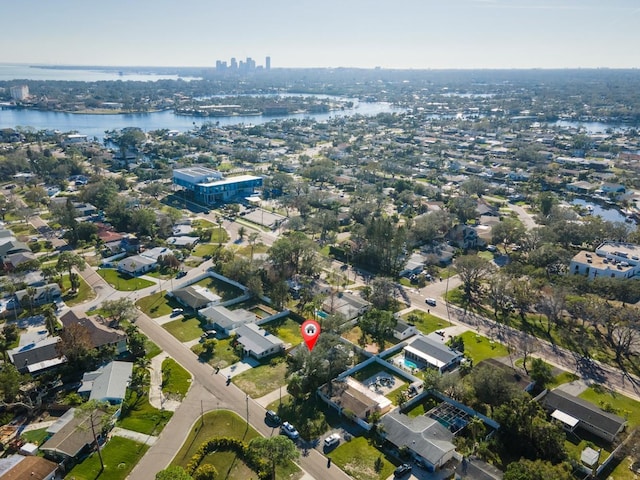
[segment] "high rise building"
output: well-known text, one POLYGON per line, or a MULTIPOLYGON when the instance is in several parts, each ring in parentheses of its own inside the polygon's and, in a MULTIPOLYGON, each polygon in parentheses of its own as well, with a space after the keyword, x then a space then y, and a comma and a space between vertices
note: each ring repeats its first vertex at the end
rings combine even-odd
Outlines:
POLYGON ((12 99, 18 101, 23 101, 29 97, 29 89, 28 85, 19 85, 10 87, 10 94, 12 99))
POLYGON ((230 69, 232 70, 236 70, 238 69, 238 65, 237 61, 235 57, 232 57, 230 61, 230 69))
POLYGON ((266 56, 265 61, 265 68, 268 72, 270 70, 271 66, 271 58, 270 56, 266 56))

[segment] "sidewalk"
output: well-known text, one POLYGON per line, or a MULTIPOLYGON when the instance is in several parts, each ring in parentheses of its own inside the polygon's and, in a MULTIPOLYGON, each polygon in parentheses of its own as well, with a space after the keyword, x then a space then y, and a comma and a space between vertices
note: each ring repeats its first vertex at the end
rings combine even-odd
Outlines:
POLYGON ((265 408, 271 403, 279 399, 283 396, 287 395, 288 393, 286 386, 275 390, 255 400, 255 402, 265 408))
POLYGON ((250 357, 247 357, 242 360, 234 364, 224 368, 220 370, 220 374, 226 377, 233 377, 239 374, 252 368, 261 365, 258 361, 250 357))
POLYGON ((118 427, 114 427, 111 431, 111 435, 119 436, 133 440, 137 442, 149 445, 153 445, 157 441, 157 437, 155 436, 145 434, 122 428, 118 427))
POLYGON ((164 396, 161 389, 162 379, 162 362, 170 356, 167 353, 163 352, 152 358, 149 369, 150 373, 149 404, 158 409, 162 409, 175 412, 180 404, 179 401, 168 399, 164 396))

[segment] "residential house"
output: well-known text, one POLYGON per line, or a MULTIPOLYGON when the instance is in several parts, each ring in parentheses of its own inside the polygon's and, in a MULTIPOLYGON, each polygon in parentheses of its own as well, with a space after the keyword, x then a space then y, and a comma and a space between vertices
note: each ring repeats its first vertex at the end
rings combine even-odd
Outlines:
POLYGON ((445 237, 457 247, 465 250, 470 249, 477 249, 484 246, 485 242, 480 239, 477 232, 473 227, 467 225, 459 224, 451 228, 445 237))
POLYGON ((426 259, 422 254, 418 253, 412 253, 407 260, 404 267, 402 271, 400 271, 399 276, 404 277, 408 277, 419 274, 423 271, 426 259))
POLYGON ((9 266, 8 257, 15 254, 22 253, 28 253, 32 254, 31 250, 26 243, 21 242, 11 238, 7 239, 6 237, 2 240, 8 240, 0 243, 0 259, 5 266, 9 266))
POLYGON ((61 300, 62 296, 61 290, 58 284, 51 283, 44 286, 36 287, 29 287, 34 290, 30 290, 29 288, 15 292, 14 297, 20 307, 24 308, 37 307, 57 302, 61 300))
POLYGON ((49 337, 20 346, 10 350, 7 352, 9 359, 16 367, 20 373, 40 373, 48 369, 53 368, 65 362, 66 358, 58 353, 57 345, 61 337, 49 337))
POLYGON ((91 343, 94 348, 109 347, 113 347, 118 355, 127 351, 127 335, 121 330, 112 328, 106 325, 99 320, 91 317, 79 317, 73 310, 69 310, 59 318, 65 329, 72 325, 79 325, 86 329, 90 339, 91 343))
POLYGON ((99 440, 102 435, 101 426, 103 417, 107 414, 99 410, 95 410, 86 415, 75 416, 75 409, 71 409, 74 413, 66 418, 66 423, 43 444, 40 449, 47 457, 55 461, 67 461, 80 458, 81 454, 89 452, 95 445, 92 429, 92 424, 94 427, 99 440))
POLYGON ((124 399, 126 394, 126 390, 130 382, 133 368, 133 364, 130 362, 112 361, 106 365, 92 372, 88 372, 83 375, 82 384, 78 391, 79 394, 89 394, 89 400, 95 400, 99 402, 108 402, 112 404, 120 404, 124 399))
POLYGON ((322 307, 324 311, 330 314, 342 313, 348 321, 365 313, 370 308, 371 303, 354 294, 347 292, 340 292, 336 294, 330 294, 325 300, 322 307))
POLYGON ((249 355, 259 360, 266 357, 282 352, 284 349, 284 342, 276 336, 271 334, 259 327, 254 323, 249 323, 240 326, 236 329, 237 339, 239 343, 243 346, 243 351, 245 355, 249 355))
POLYGON ((139 255, 133 255, 135 256, 128 257, 121 260, 117 263, 117 270, 121 273, 131 276, 139 276, 154 269, 157 265, 157 260, 139 255))
POLYGON ((543 405, 550 413, 551 417, 561 422, 566 430, 573 431, 577 428, 581 428, 609 442, 613 442, 617 435, 623 431, 627 422, 625 419, 612 413, 606 412, 595 405, 587 401, 560 390, 556 389, 547 393, 542 401, 543 405))
POLYGON ((218 332, 228 336, 234 333, 238 327, 245 324, 254 323, 257 318, 255 314, 244 309, 230 310, 223 306, 218 305, 214 305, 205 308, 199 311, 199 315, 206 319, 209 325, 218 332))
POLYGON ((400 319, 398 319, 393 331, 393 336, 397 339, 402 341, 418 333, 418 331, 415 325, 405 322, 400 319))
POLYGON ((416 417, 410 417, 396 410, 382 417, 382 424, 384 428, 385 440, 394 445, 397 449, 406 448, 414 459, 424 464, 431 473, 440 468, 454 456, 456 446, 452 443, 454 436, 451 432, 436 420, 426 415, 420 415, 416 417))
POLYGON ((464 357, 463 353, 449 347, 438 340, 435 340, 429 337, 420 335, 403 348, 406 366, 406 359, 416 364, 416 368, 435 368, 441 373, 456 367, 464 357))
POLYGON ((393 408, 392 402, 383 395, 373 391, 360 382, 348 376, 342 379, 335 379, 319 388, 318 391, 319 396, 330 406, 334 408, 342 415, 347 416, 364 428, 370 430, 369 418, 374 412, 383 415, 393 408))
POLYGON ((199 310, 220 303, 221 297, 203 286, 193 284, 174 290, 170 293, 178 302, 185 306, 194 310, 199 310))
POLYGON ((59 468, 59 464, 38 456, 26 456, 14 454, 7 457, 0 459, 0 480, 55 480, 59 468))

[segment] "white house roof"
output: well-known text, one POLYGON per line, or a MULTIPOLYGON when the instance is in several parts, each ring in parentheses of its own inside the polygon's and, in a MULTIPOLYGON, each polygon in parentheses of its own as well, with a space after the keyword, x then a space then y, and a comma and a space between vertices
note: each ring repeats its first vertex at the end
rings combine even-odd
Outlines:
POLYGON ((405 351, 412 353, 420 358, 424 359, 427 363, 431 364, 439 368, 450 363, 457 358, 463 356, 462 353, 438 342, 428 337, 420 336, 409 345, 405 347, 405 351))
POLYGON ((118 269, 122 270, 126 272, 134 273, 144 266, 154 265, 158 261, 151 258, 145 257, 138 255, 128 257, 118 262, 118 269))
POLYGON ((131 377, 133 364, 129 362, 114 361, 93 372, 86 373, 83 377, 83 384, 79 391, 82 392, 90 391, 90 400, 106 401, 111 400, 117 400, 121 401, 125 396, 127 387, 131 377))
POLYGON ((238 341, 248 350, 258 355, 268 351, 275 347, 279 347, 283 345, 283 341, 253 323, 250 324, 242 325, 236 329, 236 333, 238 336, 238 341))

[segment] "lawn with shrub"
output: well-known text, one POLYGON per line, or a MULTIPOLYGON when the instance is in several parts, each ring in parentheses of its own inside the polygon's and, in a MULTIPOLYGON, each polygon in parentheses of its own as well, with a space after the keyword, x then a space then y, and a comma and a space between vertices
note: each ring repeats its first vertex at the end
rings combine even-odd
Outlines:
POLYGON ((144 434, 157 436, 171 419, 173 412, 158 409, 152 406, 149 402, 147 393, 139 397, 137 393, 129 391, 122 414, 117 425, 122 428, 142 433, 144 434))
POLYGON ((97 273, 108 283, 117 290, 122 291, 136 291, 154 285, 154 282, 144 279, 123 274, 114 269, 108 269, 102 268, 97 270, 97 273))
POLYGON ((285 377, 287 364, 281 356, 280 361, 276 361, 258 366, 245 371, 233 378, 233 383, 247 394, 253 398, 259 398, 278 389, 278 388, 286 385, 286 381, 285 377))
POLYGON ((203 286, 221 297, 222 301, 230 300, 236 298, 244 293, 242 290, 229 283, 214 277, 206 277, 194 284, 194 285, 203 286))
POLYGON ((198 318, 192 317, 184 317, 163 324, 162 327, 170 333, 181 342, 186 342, 197 339, 199 337, 204 333, 201 322, 198 318))
POLYGON ((464 342, 464 352, 466 356, 470 357, 475 365, 482 361, 491 358, 502 357, 508 355, 508 350, 504 345, 477 334, 472 331, 466 331, 461 336, 464 342))
POLYGON ((301 324, 296 321, 289 316, 286 316, 268 323, 262 326, 265 330, 281 339, 285 344, 289 344, 295 346, 301 343, 303 339, 301 333, 301 324))
POLYGON ((166 291, 164 290, 142 298, 136 301, 135 303, 140 309, 143 312, 151 318, 156 318, 170 314, 173 308, 170 298, 166 295, 166 291))
MULTIPOLYGON (((114 436, 107 443, 101 451, 105 468, 99 476, 100 480, 124 480, 133 468, 146 452, 150 446, 122 437, 114 436)), ((100 462, 97 453, 93 453, 81 463, 77 465, 67 474, 66 479, 83 480, 94 480, 98 478, 97 474, 100 470, 100 462)))
POLYGON ((83 303, 96 297, 96 294, 83 278, 82 276, 79 276, 79 287, 76 293, 71 293, 71 283, 67 274, 63 278, 63 291, 65 292, 62 298, 67 305, 71 307, 83 303))
POLYGON ((431 333, 437 330, 451 326, 451 323, 446 320, 417 309, 406 313, 401 317, 405 322, 414 324, 420 331, 426 335, 431 333))
POLYGON ((37 445, 41 445, 49 435, 47 432, 47 427, 39 429, 32 430, 22 433, 20 436, 24 441, 32 443, 37 445))
POLYGON ((172 358, 166 358, 162 364, 162 391, 164 395, 169 396, 183 398, 186 394, 191 384, 191 374, 186 370, 172 358))
POLYGON ((333 451, 327 455, 333 462, 349 475, 357 480, 383 480, 388 478, 392 475, 395 468, 394 464, 389 461, 384 454, 368 442, 365 437, 355 437, 350 441, 344 442, 333 451))
POLYGON ((630 431, 640 424, 640 402, 625 396, 598 384, 594 384, 579 395, 579 397, 592 403, 607 412, 613 413, 622 417, 628 421, 627 429, 630 431))
MULTIPOLYGON (((228 437, 241 440, 245 443, 249 443, 252 438, 260 437, 259 433, 245 422, 241 417, 234 413, 226 410, 218 410, 204 414, 203 423, 199 422, 194 426, 179 452, 173 459, 172 464, 186 467, 189 462, 203 443, 214 437, 228 437)), ((212 464, 218 472, 218 478, 243 480, 256 477, 255 472, 250 469, 238 455, 229 450, 221 450, 206 456, 200 464, 212 464)), ((288 462, 287 465, 276 467, 276 480, 296 480, 302 476, 300 469, 292 462, 288 462)))

